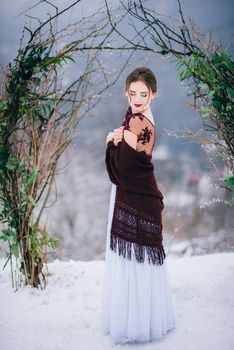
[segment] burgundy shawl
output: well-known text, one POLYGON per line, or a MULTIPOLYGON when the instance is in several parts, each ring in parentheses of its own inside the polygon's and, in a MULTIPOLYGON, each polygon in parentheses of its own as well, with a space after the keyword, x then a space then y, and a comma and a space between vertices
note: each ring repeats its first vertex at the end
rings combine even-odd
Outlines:
POLYGON ((112 222, 111 226, 110 247, 115 252, 118 250, 119 255, 131 260, 134 248, 134 254, 137 262, 144 262, 147 255, 148 263, 163 265, 163 261, 166 256, 162 243, 163 239, 162 232, 162 210, 164 209, 163 196, 159 190, 157 184, 154 174, 154 166, 151 161, 152 156, 136 150, 127 143, 123 137, 122 141, 116 147, 112 140, 107 143, 105 159, 106 167, 111 182, 116 185, 116 195, 112 222))

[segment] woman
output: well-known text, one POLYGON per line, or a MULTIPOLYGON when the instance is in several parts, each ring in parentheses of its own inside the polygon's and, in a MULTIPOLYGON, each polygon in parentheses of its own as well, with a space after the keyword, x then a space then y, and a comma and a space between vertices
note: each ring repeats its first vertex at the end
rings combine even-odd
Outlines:
POLYGON ((101 330, 105 335, 109 334, 116 343, 135 342, 147 342, 161 337, 175 327, 175 316, 173 308, 164 250, 162 242, 162 212, 164 208, 163 196, 158 188, 154 172, 154 166, 151 161, 153 148, 155 143, 155 125, 150 106, 151 101, 156 97, 157 85, 155 76, 151 70, 144 67, 140 67, 131 72, 126 79, 125 88, 129 104, 127 112, 121 127, 108 134, 106 140, 106 153, 105 160, 107 172, 112 183, 108 217, 104 279, 102 299, 101 330))

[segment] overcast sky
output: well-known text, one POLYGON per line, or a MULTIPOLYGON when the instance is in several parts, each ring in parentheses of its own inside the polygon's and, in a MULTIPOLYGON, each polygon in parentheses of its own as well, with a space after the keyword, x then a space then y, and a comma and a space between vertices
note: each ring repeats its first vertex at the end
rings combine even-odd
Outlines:
MULTIPOLYGON (((211 28, 214 32, 214 36, 221 37, 233 53, 233 42, 234 4, 233 0, 195 0, 193 1, 184 1, 183 6, 185 13, 193 18, 202 30, 206 31, 211 28)), ((16 17, 18 15, 26 9, 31 7, 39 1, 27 0, 0 0, 0 57, 1 63, 5 63, 9 60, 13 58, 17 49, 23 26, 27 18, 23 15, 16 17)), ((169 15, 175 16, 177 12, 177 4, 176 0, 153 0, 146 2, 159 12, 169 15)), ((71 17, 75 19, 82 13, 86 14, 91 13, 97 8, 104 4, 104 0, 95 0, 91 1, 83 0, 72 11, 71 17)), ((36 7, 36 12, 37 16, 43 18, 46 14, 48 8, 44 3, 36 7)), ((51 2, 61 8, 68 4, 72 3, 74 1, 62 0, 55 0, 51 2)), ((110 2, 113 4, 118 4, 117 0, 110 2)), ((31 14, 35 15, 35 10, 31 10, 31 14)))

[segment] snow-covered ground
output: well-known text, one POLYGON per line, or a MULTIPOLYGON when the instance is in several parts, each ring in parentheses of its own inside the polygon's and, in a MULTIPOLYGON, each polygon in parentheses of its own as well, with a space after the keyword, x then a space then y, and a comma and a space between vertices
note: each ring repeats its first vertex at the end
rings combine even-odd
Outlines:
POLYGON ((176 328, 165 335, 159 340, 149 343, 141 344, 119 345, 114 343, 109 336, 102 335, 100 328, 100 320, 102 287, 104 268, 104 260, 95 260, 88 262, 70 260, 65 262, 58 259, 48 264, 50 275, 46 290, 39 290, 29 287, 21 287, 16 293, 11 286, 10 263, 2 270, 4 259, 0 259, 0 348, 6 350, 95 350, 125 349, 134 348, 138 349, 179 350, 234 350, 234 253, 220 253, 207 255, 178 258, 167 258, 167 263, 176 317, 176 328))

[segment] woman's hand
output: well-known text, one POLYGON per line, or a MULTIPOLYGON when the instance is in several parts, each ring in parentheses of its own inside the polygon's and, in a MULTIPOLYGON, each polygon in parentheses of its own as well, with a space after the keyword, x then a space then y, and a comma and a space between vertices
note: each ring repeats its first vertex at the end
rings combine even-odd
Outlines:
POLYGON ((116 147, 120 141, 121 143, 123 136, 124 126, 119 127, 121 128, 114 129, 114 131, 109 133, 107 136, 106 141, 106 143, 108 143, 111 139, 116 147))
POLYGON ((121 128, 114 129, 113 137, 114 139, 113 141, 115 146, 117 146, 120 141, 121 143, 123 136, 124 126, 119 127, 121 128))

